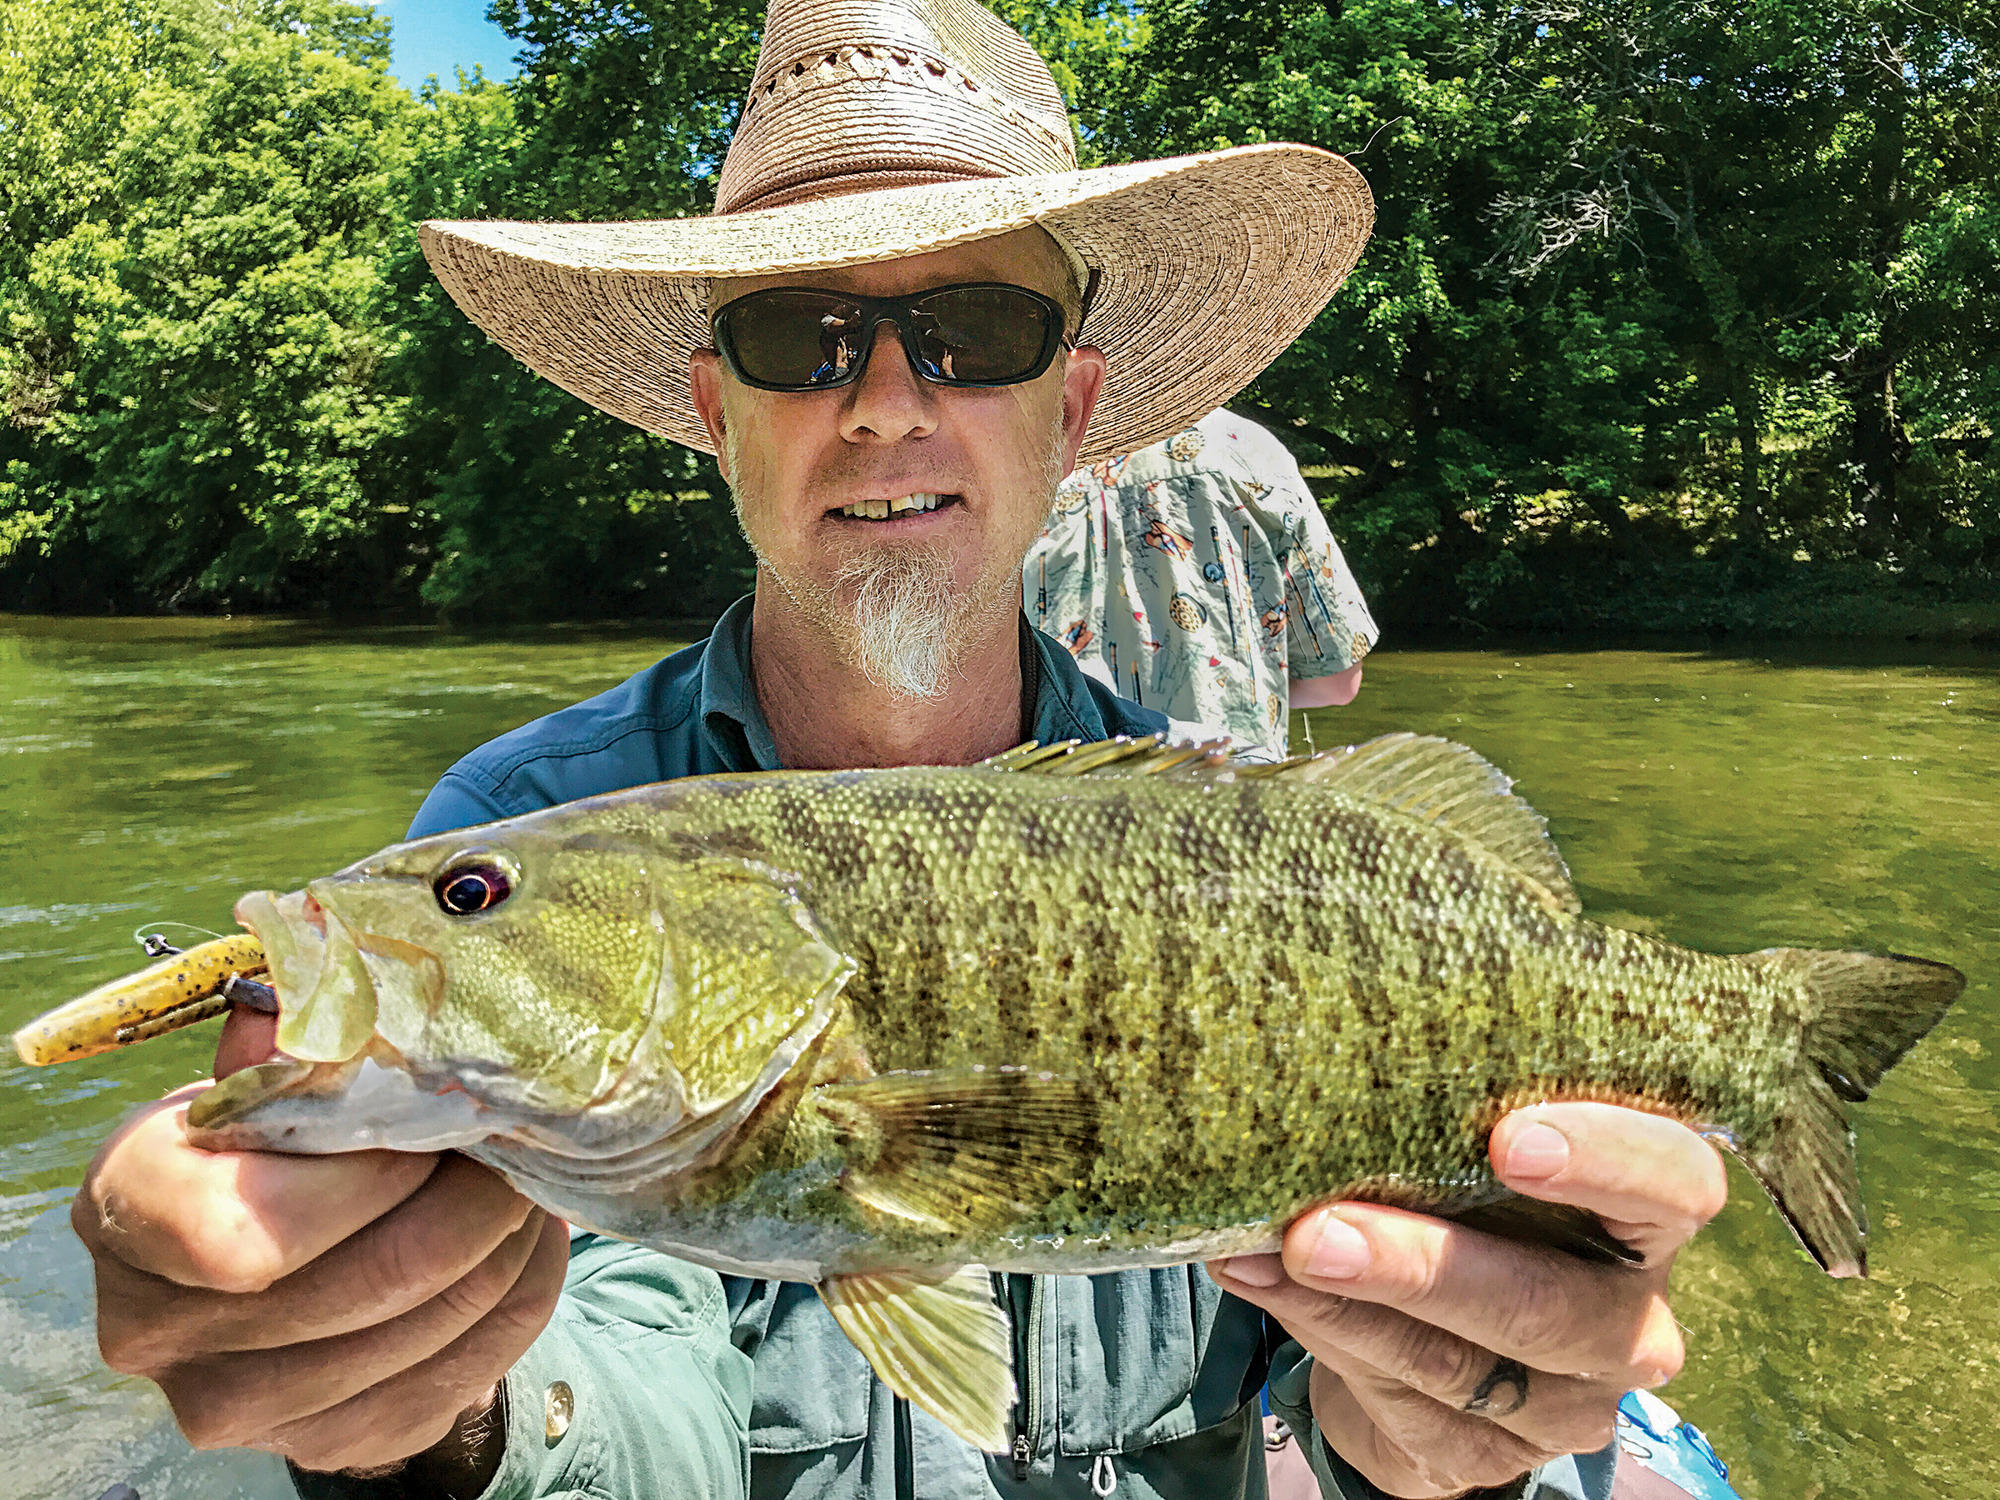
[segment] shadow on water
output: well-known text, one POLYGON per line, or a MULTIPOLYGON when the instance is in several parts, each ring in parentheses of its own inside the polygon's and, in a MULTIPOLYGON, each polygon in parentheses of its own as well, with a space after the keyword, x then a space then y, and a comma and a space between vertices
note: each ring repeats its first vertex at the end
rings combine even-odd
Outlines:
MULTIPOLYGON (((1692 1357, 1669 1395, 1713 1437, 1747 1495, 1768 1500, 1980 1492, 2000 1385, 2000 1019, 1992 896, 2000 887, 2000 812, 1991 789, 2000 733, 2000 653, 1876 644, 1541 643, 1419 648, 1377 655, 1357 704, 1294 719, 1323 746, 1404 728, 1464 739, 1509 771, 1549 818, 1593 915, 1697 946, 1733 952, 1784 943, 1906 951, 1956 962, 1973 980, 1960 1007, 1856 1116, 1875 1235, 1871 1281, 1835 1284, 1812 1269, 1748 1179, 1677 1272, 1676 1301, 1692 1357)), ((612 684, 689 637, 643 626, 461 635, 393 624, 349 631, 255 620, 0 620, 0 1023, 7 1027, 134 964, 133 929, 165 918, 223 931, 243 890, 292 886, 393 840, 445 765, 489 736, 612 684)), ((156 1392, 104 1370, 95 1358, 89 1268, 66 1223, 66 1202, 92 1150, 124 1110, 205 1073, 213 1033, 201 1029, 47 1073, 0 1066, 0 1471, 23 1500, 85 1500, 122 1478, 154 1500, 289 1495, 274 1461, 248 1454, 192 1455, 173 1434, 156 1392)))

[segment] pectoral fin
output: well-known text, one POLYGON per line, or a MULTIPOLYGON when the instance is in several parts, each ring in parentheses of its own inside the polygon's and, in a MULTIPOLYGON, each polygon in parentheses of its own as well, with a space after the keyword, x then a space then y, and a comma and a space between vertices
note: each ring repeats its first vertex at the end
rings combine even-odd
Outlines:
POLYGON ((940 1232, 1004 1231, 1032 1218, 1086 1176, 1096 1152, 1095 1109, 1076 1081, 1020 1069, 974 1068, 891 1074, 858 1082, 826 1085, 814 1090, 814 1103, 834 1120, 849 1164, 840 1181, 841 1190, 878 1211, 919 1222, 940 1232))
POLYGON ((982 1266, 967 1266, 947 1275, 906 1272, 884 1272, 831 1276, 816 1287, 839 1326, 865 1357, 884 1384, 925 1411, 970 1444, 991 1454, 1008 1451, 1014 1395, 1008 1317, 993 1301, 991 1279, 982 1266))

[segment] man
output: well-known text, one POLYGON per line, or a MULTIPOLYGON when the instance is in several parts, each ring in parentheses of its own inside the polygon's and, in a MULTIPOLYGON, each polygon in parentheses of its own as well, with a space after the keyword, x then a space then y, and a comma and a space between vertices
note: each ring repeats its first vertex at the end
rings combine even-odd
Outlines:
MULTIPOLYGON (((306 1495, 666 1496, 1231 1495, 1262 1488, 1256 1394, 1267 1378, 1330 1495, 1446 1496, 1539 1475, 1546 1494, 1600 1495, 1619 1395, 1672 1376, 1682 1351, 1664 1293, 1673 1254, 1722 1201, 1714 1152, 1678 1124, 1606 1106, 1542 1106, 1500 1121, 1490 1148, 1501 1177, 1529 1194, 1597 1211, 1642 1262, 1608 1270, 1385 1207, 1341 1205, 1301 1216, 1276 1256, 1095 1278, 1006 1277, 1022 1396, 1011 1454, 978 1454, 877 1384, 807 1287, 734 1277, 562 1228, 462 1156, 366 1153, 314 1159, 190 1149, 183 1091, 128 1120, 91 1166, 73 1217, 99 1268, 100 1340, 110 1364, 157 1380, 193 1442, 282 1452, 306 1495)), ((534 366, 601 405, 719 453, 759 560, 758 584, 702 645, 469 755, 440 781, 415 821, 419 833, 662 777, 727 769, 971 761, 1022 739, 1149 731, 1161 718, 1092 684, 1021 615, 1019 564, 1062 476, 1081 454, 1137 446, 1213 407, 1310 319, 1357 255, 1368 208, 1357 178, 1337 157, 1285 146, 1076 173, 1054 83, 1023 40, 968 0, 779 0, 711 218, 637 226, 428 225, 425 248, 460 304, 534 366)), ((218 1074, 267 1054, 271 1028, 239 1016, 223 1036, 218 1074)))
POLYGON ((1065 479, 1050 518, 1030 550, 1022 570, 1031 621, 1066 644, 1085 673, 1178 722, 1224 729, 1238 742, 1281 758, 1287 753, 1290 709, 1346 705, 1359 693, 1363 659, 1379 636, 1362 595, 1295 460, 1269 432, 1232 412, 1218 410, 1159 444, 1103 459, 1065 479))

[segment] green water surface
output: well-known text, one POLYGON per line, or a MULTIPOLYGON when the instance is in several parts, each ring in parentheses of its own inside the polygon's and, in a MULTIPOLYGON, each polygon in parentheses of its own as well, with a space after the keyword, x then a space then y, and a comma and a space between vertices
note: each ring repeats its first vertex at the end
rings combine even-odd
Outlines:
MULTIPOLYGON (((2000 1017, 1995 899, 2000 892, 2000 657, 1987 654, 1868 656, 1794 648, 1782 656, 1655 650, 1433 650, 1378 653, 1356 704, 1293 720, 1324 746, 1404 727, 1468 741, 1508 770, 1550 819, 1593 915, 1718 951, 1791 944, 1900 950, 1957 963, 1973 980, 1958 1009, 1857 1114, 1873 1224, 1871 1281, 1834 1283, 1807 1263, 1758 1191, 1739 1172, 1729 1210, 1681 1261, 1675 1297, 1692 1352, 1668 1399, 1707 1430, 1745 1495, 1761 1500, 1985 1494, 1993 1487, 1987 1453, 2000 1404, 2000 1017)), ((495 641, 414 631, 345 633, 252 622, 0 620, 0 1029, 136 965, 133 930, 169 920, 221 931, 242 890, 291 887, 396 838, 439 771, 482 739, 611 684, 680 643, 666 633, 553 631, 495 641)), ((290 1495, 274 1461, 254 1454, 190 1454, 149 1384, 112 1375, 95 1358, 90 1267, 67 1227, 67 1201, 97 1143, 127 1108, 205 1073, 213 1027, 45 1072, 0 1062, 0 1495, 89 1500, 120 1479, 154 1500, 290 1495)))

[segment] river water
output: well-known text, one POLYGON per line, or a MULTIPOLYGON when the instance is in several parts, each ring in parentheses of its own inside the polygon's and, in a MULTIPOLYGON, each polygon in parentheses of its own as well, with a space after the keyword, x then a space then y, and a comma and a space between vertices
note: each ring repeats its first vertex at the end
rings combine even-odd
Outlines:
MULTIPOLYGON (((1355 705, 1294 718, 1323 747, 1402 727, 1464 739, 1504 767, 1549 818, 1592 915, 1692 945, 1732 952, 1782 944, 1890 949, 1948 960, 1973 977, 1959 1008, 1856 1114, 1873 1225, 1870 1281, 1835 1283, 1814 1270, 1747 1177, 1734 1171, 1731 1206, 1681 1260, 1674 1293, 1692 1355, 1667 1397, 1706 1429, 1745 1495, 1765 1500, 1986 1494, 2000 1385, 2000 934, 1994 919, 2000 887, 2000 656, 1970 652, 1555 650, 1543 648, 1380 652, 1355 705)), ((171 920, 221 932, 242 890, 292 887, 395 838, 441 769, 480 740, 614 682, 679 644, 662 634, 567 631, 482 640, 420 630, 345 632, 243 621, 0 620, 0 1030, 139 963, 132 932, 171 920)), ((0 1496, 90 1500, 118 1479, 156 1500, 289 1496, 275 1462, 254 1454, 190 1454, 150 1385, 110 1374, 95 1358, 89 1266, 67 1226, 67 1202, 95 1145, 127 1108, 205 1073, 212 1026, 46 1072, 0 1062, 0 1496)))

